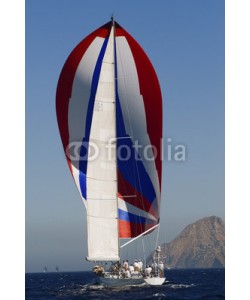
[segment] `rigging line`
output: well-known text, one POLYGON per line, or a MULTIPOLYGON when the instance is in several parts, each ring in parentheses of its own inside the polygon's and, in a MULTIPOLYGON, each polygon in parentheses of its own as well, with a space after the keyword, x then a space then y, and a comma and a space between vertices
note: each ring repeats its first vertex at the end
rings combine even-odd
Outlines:
MULTIPOLYGON (((116 47, 116 31, 115 22, 113 16, 112 17, 112 22, 113 36, 113 63, 114 61, 113 68, 113 76, 114 76, 113 80, 114 84, 113 88, 114 98, 115 103, 114 104, 114 109, 115 131, 115 137, 117 137, 117 118, 116 114, 117 106, 117 98, 116 94, 117 86, 117 73, 116 75, 117 70, 117 66, 116 47)), ((121 255, 120 248, 120 240, 119 238, 120 234, 119 221, 119 217, 118 188, 119 183, 118 182, 118 170, 117 151, 117 140, 115 143, 116 150, 115 153, 115 164, 116 182, 116 202, 117 222, 117 235, 118 247, 119 263, 121 259, 120 257, 121 255)))
POLYGON ((156 245, 155 248, 156 249, 158 245, 159 236, 160 226, 160 222, 159 225, 157 229, 156 245))
POLYGON ((146 266, 146 255, 145 250, 144 239, 144 235, 142 238, 142 243, 143 253, 143 257, 144 263, 143 261, 145 268, 146 266))
MULTIPOLYGON (((124 167, 126 171, 125 171, 127 175, 128 180, 124 179, 129 182, 133 182, 133 180, 135 177, 135 173, 136 173, 134 165, 132 171, 130 167, 125 164, 124 167)), ((122 179, 122 183, 124 191, 126 192, 126 190, 125 181, 124 183, 122 179)), ((120 51, 119 44, 116 44, 117 48, 116 46, 117 53, 118 51, 120 55, 120 51)), ((121 69, 124 73, 124 69, 122 61, 121 62, 121 69)), ((118 122, 118 126, 121 127, 121 126, 118 122)), ((131 139, 132 138, 128 136, 127 138, 131 139)), ((118 89, 117 92, 118 94, 118 89)), ((119 139, 118 137, 117 139, 119 139)), ((117 75, 118 77, 118 74, 117 75)), ((130 123, 130 120, 129 121, 130 123)))
MULTIPOLYGON (((135 161, 134 164, 135 171, 134 176, 138 178, 139 186, 139 190, 140 194, 139 196, 139 200, 141 203, 144 211, 146 211, 145 208, 144 203, 142 199, 143 193, 142 194, 142 189, 141 180, 138 167, 137 161, 135 161)), ((125 101, 127 109, 128 118, 129 122, 130 132, 132 133, 132 137, 134 136, 133 129, 131 124, 131 120, 129 108, 128 103, 128 98, 127 94, 123 95, 125 96, 126 101, 125 101)), ((124 79, 127 79, 126 78, 124 72, 124 67, 122 62, 121 60, 122 65, 123 75, 124 79)), ((126 80, 124 80, 125 87, 127 84, 126 80)), ((141 223, 141 231, 143 230, 143 226, 141 223)), ((139 94, 137 93, 134 95, 138 95, 139 94)), ((139 95, 142 96, 140 93, 139 95)), ((138 154, 139 156, 139 151, 138 154)), ((131 139, 132 141, 132 138, 131 139)), ((140 216, 141 218, 141 215, 140 216)))
MULTIPOLYGON (((134 174, 133 174, 136 181, 136 177, 137 177, 139 185, 139 190, 140 194, 138 198, 138 199, 142 205, 144 212, 145 210, 145 208, 144 203, 142 197, 142 188, 141 183, 140 176, 137 163, 136 161, 132 164, 134 164, 134 174)), ((126 94, 124 95, 126 100, 125 102, 126 104, 128 118, 129 122, 130 131, 132 134, 132 136, 134 136, 133 129, 131 124, 130 111, 129 113, 128 98, 126 94)), ((122 61, 121 59, 122 70, 124 79, 124 83, 125 87, 127 87, 126 76, 125 78, 124 70, 124 66, 122 61)), ((140 230, 143 231, 143 224, 141 223, 138 225, 140 226, 140 230)), ((118 45, 117 49, 118 48, 119 53, 120 53, 120 49, 118 45)), ((142 217, 140 213, 139 216, 140 217, 142 217)), ((131 141, 133 141, 132 139, 131 137, 131 141)), ((126 91, 126 88, 125 89, 126 91)), ((129 172, 128 173, 129 175, 129 172)))
MULTIPOLYGON (((126 102, 127 112, 128 112, 127 115, 128 115, 130 131, 131 131, 133 137, 133 134, 130 118, 127 100, 127 96, 124 98, 126 99, 125 104, 126 102)), ((126 80, 125 82, 126 76, 125 78, 124 69, 123 62, 124 61, 120 60, 122 73, 123 73, 124 83, 125 87, 127 87, 126 80)), ((129 172, 129 168, 127 166, 127 173, 130 178, 131 180, 132 178, 131 182, 132 182, 133 178, 132 176, 134 175, 135 176, 135 170, 133 170, 134 172, 134 174, 132 174, 131 175, 129 174, 133 172, 129 172)), ((117 49, 121 57, 120 47, 118 43, 117 45, 117 49)), ((130 139, 132 138, 130 137, 129 137, 130 139)), ((121 103, 120 104, 121 106, 121 103)))
POLYGON ((132 239, 120 246, 120 248, 122 248, 127 245, 136 240, 140 237, 144 235, 150 231, 154 229, 158 226, 160 225, 158 224, 155 225, 149 229, 142 233, 136 237, 132 239))
MULTIPOLYGON (((128 166, 124 165, 127 170, 128 177, 133 179, 134 177, 135 181, 139 184, 139 191, 140 195, 139 195, 137 203, 141 203, 142 208, 144 211, 148 211, 145 209, 145 205, 143 201, 142 184, 137 162, 135 161, 133 162, 133 166, 132 173, 129 169, 128 166)), ((128 99, 128 94, 125 93, 123 96, 126 104, 128 121, 130 130, 130 133, 132 133, 132 136, 134 135, 131 123, 131 119, 129 110, 128 99)), ((136 228, 140 228, 140 232, 141 232, 145 229, 145 225, 144 225, 141 223, 139 223, 137 227, 136 225, 136 228)), ((123 76, 124 80, 126 77, 124 75, 124 65, 122 60, 120 61, 121 65, 121 69, 119 69, 123 72, 123 76)), ((119 54, 121 53, 119 45, 117 45, 117 49, 119 54)), ((125 79, 124 83, 125 87, 127 86, 127 83, 125 79)), ((139 213, 138 217, 142 217, 141 214, 142 213, 139 213)), ((138 93, 135 94, 140 96, 142 96, 138 93)), ((138 234, 138 230, 136 230, 137 235, 138 234)), ((132 137, 131 139, 131 141, 133 141, 132 137)))
MULTIPOLYGON (((129 122, 129 127, 132 134, 132 136, 134 136, 133 131, 131 124, 131 120, 129 111, 128 102, 128 95, 131 94, 138 96, 139 95, 143 100, 143 98, 138 89, 137 93, 133 92, 134 93, 129 93, 125 92, 123 93, 126 100, 127 113, 129 122)), ((124 82, 125 88, 127 85, 126 78, 124 72, 124 65, 122 60, 120 60, 120 61, 122 68, 123 74, 124 82)), ((141 180, 139 175, 138 176, 138 178, 140 186, 140 190, 142 191, 141 184, 141 180)), ((152 182, 152 177, 150 175, 146 169, 147 174, 152 182)), ((120 55, 121 55, 120 48, 118 44, 118 48, 117 46, 120 55)), ((137 171, 137 175, 138 173, 139 174, 138 169, 138 165, 136 163, 137 171)), ((132 141, 134 140, 131 137, 132 141)), ((142 201, 141 201, 142 203, 144 202, 142 201)), ((139 80, 138 83, 139 85, 139 80)), ((144 209, 145 211, 145 206, 144 209)), ((120 77, 121 79, 121 76, 120 77)), ((125 90, 126 92, 126 89, 125 90)), ((154 162, 155 164, 155 161, 154 162)), ((135 174, 134 175, 135 177, 135 174)), ((158 201, 157 202, 158 204, 158 201)))
MULTIPOLYGON (((133 132, 131 124, 131 121, 130 117, 128 103, 127 96, 125 93, 125 99, 126 99, 125 103, 126 103, 127 112, 129 123, 130 130, 131 132, 133 137, 133 132)), ((122 70, 123 74, 124 82, 125 87, 127 87, 126 79, 124 71, 124 67, 123 62, 124 61, 120 60, 122 66, 122 70)), ((118 45, 117 49, 118 47, 119 54, 120 52, 120 48, 118 45)), ((121 54, 120 55, 121 57, 121 54)), ((126 88, 125 89, 126 91, 126 88)))
POLYGON ((117 199, 115 198, 110 199, 112 198, 103 198, 97 197, 99 198, 88 197, 88 200, 94 201, 98 201, 102 200, 107 201, 107 200, 111 201, 115 201, 117 199))

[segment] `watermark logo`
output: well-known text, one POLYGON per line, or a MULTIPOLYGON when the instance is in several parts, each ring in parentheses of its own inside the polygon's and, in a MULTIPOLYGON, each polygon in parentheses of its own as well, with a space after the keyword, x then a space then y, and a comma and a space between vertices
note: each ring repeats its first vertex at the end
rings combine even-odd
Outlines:
POLYGON ((153 161, 160 157, 161 161, 176 162, 185 162, 187 159, 187 146, 183 143, 176 143, 173 139, 168 137, 161 139, 161 146, 160 148, 150 144, 144 145, 140 144, 138 140, 133 141, 128 137, 122 139, 112 138, 106 143, 89 141, 90 142, 82 141, 81 142, 77 141, 71 142, 66 149, 66 156, 72 161, 93 161, 101 157, 103 161, 112 161, 116 158, 120 161, 128 161, 132 159, 136 161, 153 161))
POLYGON ((169 138, 162 139, 162 152, 163 160, 166 160, 170 162, 172 161, 177 162, 185 162, 187 159, 187 146, 183 143, 175 143, 173 139, 168 137, 169 138))

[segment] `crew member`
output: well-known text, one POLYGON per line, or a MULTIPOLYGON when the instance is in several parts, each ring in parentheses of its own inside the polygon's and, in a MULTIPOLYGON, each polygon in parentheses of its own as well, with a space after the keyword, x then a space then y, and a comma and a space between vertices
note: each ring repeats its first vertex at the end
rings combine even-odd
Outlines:
POLYGON ((123 262, 123 268, 126 270, 128 270, 129 264, 128 265, 128 260, 124 261, 123 262))
POLYGON ((163 277, 164 275, 164 265, 162 261, 160 261, 158 265, 159 273, 160 273, 160 277, 163 277))
POLYGON ((126 278, 130 278, 131 276, 131 275, 128 269, 125 271, 125 276, 126 278))
POLYGON ((146 277, 150 277, 151 275, 152 269, 148 264, 145 269, 145 273, 146 277))
POLYGON ((134 270, 135 272, 139 272, 139 265, 137 260, 135 260, 134 263, 134 270))
POLYGON ((132 263, 129 267, 129 270, 131 274, 134 273, 134 267, 132 263))
POLYGON ((138 263, 140 271, 141 273, 143 269, 143 264, 141 260, 139 258, 138 263))

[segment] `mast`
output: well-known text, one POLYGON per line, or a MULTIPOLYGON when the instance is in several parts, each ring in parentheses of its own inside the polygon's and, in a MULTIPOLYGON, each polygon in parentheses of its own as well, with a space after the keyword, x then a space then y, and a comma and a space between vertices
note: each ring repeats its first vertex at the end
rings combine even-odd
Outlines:
POLYGON ((118 172, 117 153, 117 129, 116 110, 116 99, 117 83, 117 79, 116 60, 115 33, 115 25, 114 16, 112 13, 111 19, 113 31, 113 38, 113 45, 114 65, 114 104, 115 110, 114 108, 115 120, 115 139, 116 143, 115 143, 116 171, 116 202, 117 208, 116 206, 117 212, 117 233, 118 251, 119 261, 121 261, 120 254, 120 248, 119 229, 119 221, 118 202, 118 172))

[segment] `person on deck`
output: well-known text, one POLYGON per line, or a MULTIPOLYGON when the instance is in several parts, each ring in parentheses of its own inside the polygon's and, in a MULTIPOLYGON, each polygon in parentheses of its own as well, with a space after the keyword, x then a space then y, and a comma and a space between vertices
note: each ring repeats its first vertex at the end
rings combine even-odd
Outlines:
POLYGON ((131 275, 128 269, 125 271, 125 276, 126 278, 130 278, 131 276, 131 275))
POLYGON ((143 269, 143 264, 141 260, 139 258, 138 263, 140 271, 141 273, 143 269))
POLYGON ((128 270, 129 264, 128 265, 128 260, 124 261, 123 262, 123 268, 126 270, 128 270))
POLYGON ((160 277, 163 277, 164 275, 164 265, 162 261, 160 261, 158 265, 159 273, 160 273, 160 277))
POLYGON ((129 270, 131 274, 134 273, 134 267, 132 263, 129 267, 129 270))
POLYGON ((139 265, 137 260, 135 260, 134 263, 134 270, 135 272, 139 272, 139 265))
POLYGON ((152 273, 156 274, 157 264, 158 263, 154 262, 151 264, 152 272, 152 273))
POLYGON ((145 269, 145 273, 146 277, 150 277, 151 275, 152 269, 148 264, 145 269))

